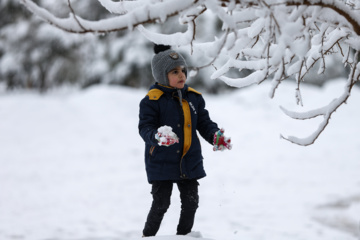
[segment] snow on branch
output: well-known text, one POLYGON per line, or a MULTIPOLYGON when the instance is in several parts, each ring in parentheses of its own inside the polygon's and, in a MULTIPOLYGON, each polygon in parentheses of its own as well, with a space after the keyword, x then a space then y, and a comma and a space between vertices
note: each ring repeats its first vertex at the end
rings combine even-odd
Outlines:
POLYGON ((309 75, 310 70, 316 67, 318 75, 325 73, 328 69, 330 55, 337 55, 341 57, 345 67, 352 68, 343 94, 325 107, 305 113, 296 113, 282 108, 285 114, 293 118, 304 120, 322 116, 324 119, 316 131, 308 137, 303 139, 292 137, 283 138, 297 144, 306 146, 313 143, 328 125, 331 116, 350 96, 352 87, 359 79, 359 57, 353 53, 360 51, 360 4, 349 0, 247 0, 243 1, 215 0, 145 0, 131 1, 123 0, 115 2, 111 0, 98 0, 108 11, 117 15, 111 18, 91 21, 79 17, 72 8, 69 0, 69 18, 59 18, 52 13, 30 0, 19 0, 31 11, 44 20, 66 31, 76 33, 104 33, 129 29, 136 29, 148 39, 153 42, 160 44, 171 45, 188 49, 195 58, 201 58, 193 68, 193 72, 211 66, 215 69, 211 76, 212 79, 220 79, 230 86, 243 87, 255 84, 259 84, 268 79, 272 82, 269 95, 272 99, 275 95, 277 90, 285 79, 294 80, 296 84, 294 97, 296 102, 302 106, 301 86, 309 75), (167 22, 170 16, 178 18, 180 24, 187 27, 185 32, 178 31, 168 34, 161 33, 161 28, 151 28, 144 24, 162 25, 167 22), (217 28, 215 23, 206 21, 208 15, 214 16, 221 25, 221 29, 217 28), (202 36, 197 30, 210 29, 211 36, 202 36), (238 77, 229 77, 231 69, 236 69, 240 72, 238 77), (247 75, 241 75, 244 69, 247 75))
POLYGON ((148 30, 142 25, 139 25, 137 28, 146 38, 153 42, 157 44, 170 45, 178 45, 180 42, 180 45, 185 45, 190 44, 193 40, 193 39, 195 28, 194 24, 190 23, 188 23, 188 30, 184 33, 176 32, 178 33, 170 34, 165 34, 155 33, 148 30))
MULTIPOLYGON (((358 35, 360 35, 360 15, 354 11, 349 11, 349 7, 343 2, 345 1, 333 0, 305 0, 301 2, 297 1, 287 1, 287 5, 290 6, 318 6, 325 9, 329 8, 336 12, 335 18, 340 16, 345 18, 347 22, 351 25, 354 31, 358 35)), ((322 17, 324 21, 325 20, 329 21, 333 21, 334 16, 330 15, 324 15, 320 17, 322 17)))
MULTIPOLYGON (((125 14, 141 6, 142 2, 138 1, 121 1, 115 2, 111 0, 99 0, 99 1, 103 7, 107 9, 109 12, 117 14, 125 14)), ((147 1, 148 4, 151 1, 147 1)))
MULTIPOLYGON (((75 33, 86 33, 90 32, 97 33, 107 33, 129 29, 131 30, 140 24, 151 23, 158 21, 164 21, 169 17, 187 9, 193 5, 194 1, 192 0, 184 0, 180 1, 174 0, 169 0, 162 2, 158 2, 146 4, 140 4, 135 8, 123 15, 111 18, 94 21, 85 20, 71 13, 69 18, 59 18, 45 9, 39 6, 30 0, 20 0, 27 8, 42 19, 59 28, 65 31, 75 33)), ((124 12, 132 8, 120 8, 120 10, 115 8, 116 4, 103 0, 102 3, 110 10, 109 8, 114 8, 114 12, 124 12)))
MULTIPOLYGON (((341 105, 345 103, 350 96, 352 88, 356 82, 360 80, 360 63, 357 63, 351 72, 347 82, 346 86, 342 95, 334 100, 326 106, 315 110, 300 113, 296 112, 289 111, 282 107, 281 108, 284 113, 293 119, 304 120, 322 116, 323 120, 318 127, 316 131, 309 136, 305 138, 300 138, 292 136, 287 137, 281 136, 282 138, 299 145, 305 146, 313 144, 315 141, 324 130, 328 124, 330 119, 332 115, 341 105)), ((356 51, 355 58, 357 58, 359 52, 356 51)))
POLYGON ((234 56, 237 52, 236 59, 232 58, 220 67, 213 73, 212 78, 219 78, 230 86, 241 87, 260 83, 267 78, 272 78, 272 86, 269 96, 274 97, 276 90, 283 80, 293 77, 296 81, 295 98, 297 103, 302 105, 301 86, 310 70, 318 63, 318 74, 324 73, 327 68, 327 59, 329 55, 341 54, 344 63, 352 68, 352 72, 349 76, 347 85, 343 94, 328 105, 319 109, 303 113, 297 113, 281 108, 286 115, 295 119, 304 120, 322 116, 324 119, 314 133, 303 139, 292 136, 283 138, 293 143, 304 146, 313 144, 329 123, 331 115, 349 98, 353 84, 359 80, 357 61, 359 55, 351 56, 349 49, 360 51, 360 20, 358 11, 353 10, 341 1, 332 1, 328 0, 318 1, 303 1, 286 1, 282 3, 275 1, 250 1, 255 4, 251 6, 257 9, 257 19, 248 20, 248 25, 238 30, 236 35, 242 35, 235 42, 234 47, 225 50, 228 56, 234 56), (225 76, 232 68, 253 70, 252 74, 242 78, 230 78, 225 76), (342 51, 344 46, 348 46, 347 52, 342 51), (246 34, 243 33, 246 28, 246 34))

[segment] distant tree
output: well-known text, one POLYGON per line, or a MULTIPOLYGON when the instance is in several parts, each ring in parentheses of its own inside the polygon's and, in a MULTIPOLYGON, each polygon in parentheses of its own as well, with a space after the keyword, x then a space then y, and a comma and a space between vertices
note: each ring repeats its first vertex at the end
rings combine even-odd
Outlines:
MULTIPOLYGON (((43 21, 39 21, 37 17, 30 12, 18 1, 0 1, 0 83, 4 83, 9 90, 20 88, 37 90, 43 92, 50 88, 71 84, 80 86, 85 88, 98 83, 104 83, 140 87, 148 86, 152 80, 149 60, 151 52, 152 44, 144 38, 133 35, 127 35, 124 31, 105 35, 101 34, 88 34, 80 36, 68 33, 53 27, 43 21), (134 47, 134 42, 139 47, 134 47)), ((111 14, 96 0, 78 1, 72 5, 79 15, 93 20, 106 17, 111 14)), ((56 12, 61 16, 68 16, 68 6, 66 1, 50 0, 39 0, 36 2, 56 12)))
POLYGON ((66 41, 62 36, 62 31, 55 29, 35 20, 32 15, 16 2, 12 1, 6 1, 1 3, 0 8, 0 16, 1 20, 0 33, 0 77, 6 84, 9 89, 16 88, 31 88, 43 91, 54 85, 59 85, 68 82, 75 82, 79 75, 80 63, 78 56, 77 49, 81 41, 66 41))
POLYGON ((324 73, 327 69, 328 55, 339 55, 344 65, 350 68, 344 92, 325 107, 302 113, 296 113, 282 108, 285 113, 292 118, 304 120, 319 117, 324 117, 317 130, 307 138, 299 138, 291 136, 284 138, 294 143, 305 146, 313 143, 328 125, 331 116, 349 97, 354 84, 359 81, 360 73, 359 53, 360 49, 360 2, 353 0, 233 0, 165 0, 118 1, 106 0, 98 0, 107 10, 118 16, 91 21, 81 18, 72 7, 71 1, 67 0, 69 8, 70 16, 66 18, 57 17, 52 13, 30 0, 20 0, 28 9, 49 23, 65 31, 76 33, 107 33, 116 31, 137 29, 146 37, 154 43, 172 45, 187 49, 194 56, 203 56, 203 60, 192 68, 191 75, 195 75, 199 69, 209 66, 214 66, 213 79, 219 78, 229 85, 236 87, 244 87, 253 84, 259 84, 269 78, 272 82, 269 96, 274 97, 278 87, 284 80, 292 77, 296 81, 295 98, 298 104, 302 106, 301 85, 310 70, 318 63, 318 74, 324 73), (171 17, 176 17, 180 25, 185 26, 182 31, 177 29, 173 32, 168 34, 161 33, 150 25, 165 25, 171 17), (201 21, 202 17, 208 15, 216 16, 222 28, 221 34, 213 30, 213 26, 206 21, 201 21), (229 78, 230 69, 250 70, 251 74, 238 78, 229 78), (209 29, 206 37, 198 34, 205 29, 209 29))

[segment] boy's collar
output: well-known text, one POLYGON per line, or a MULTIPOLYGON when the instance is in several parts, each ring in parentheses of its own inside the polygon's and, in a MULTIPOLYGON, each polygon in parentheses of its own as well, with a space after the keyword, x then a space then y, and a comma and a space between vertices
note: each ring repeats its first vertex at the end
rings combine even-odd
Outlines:
MULTIPOLYGON (((156 81, 155 85, 159 85, 158 86, 173 90, 177 90, 177 88, 161 84, 157 82, 156 81)), ((187 87, 186 83, 182 89, 180 89, 181 91, 186 89, 187 87)))
POLYGON ((169 86, 158 83, 155 83, 158 85, 162 87, 168 88, 171 89, 176 89, 173 87, 169 86))

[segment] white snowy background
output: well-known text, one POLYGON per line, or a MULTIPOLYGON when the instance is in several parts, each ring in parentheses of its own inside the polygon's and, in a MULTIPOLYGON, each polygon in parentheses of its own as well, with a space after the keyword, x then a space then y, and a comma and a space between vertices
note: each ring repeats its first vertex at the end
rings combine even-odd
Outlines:
MULTIPOLYGON (((151 203, 150 186, 147 182, 144 166, 144 144, 138 133, 138 103, 146 94, 146 89, 138 90, 121 87, 99 86, 82 91, 67 89, 50 91, 45 94, 18 91, 10 93, 0 89, 0 240, 140 240, 144 223, 151 203)), ((339 109, 333 116, 329 125, 314 145, 301 147, 280 139, 280 133, 305 137, 318 127, 319 119, 301 122, 286 117, 279 108, 279 103, 291 110, 307 110, 311 107, 323 106, 342 93, 345 79, 337 79, 328 83, 322 88, 303 86, 304 108, 297 108, 293 97, 295 85, 282 83, 274 100, 268 98, 269 83, 215 96, 204 94, 212 119, 225 129, 225 135, 232 138, 233 146, 232 151, 214 152, 208 143, 202 142, 205 167, 208 176, 200 181, 200 204, 193 231, 199 231, 205 239, 226 240, 359 240, 360 202, 360 112, 357 104, 360 100, 360 89, 355 87, 347 104, 339 109)), ((163 221, 157 239, 179 240, 191 237, 174 237, 180 209, 178 190, 174 188, 171 206, 163 221)))

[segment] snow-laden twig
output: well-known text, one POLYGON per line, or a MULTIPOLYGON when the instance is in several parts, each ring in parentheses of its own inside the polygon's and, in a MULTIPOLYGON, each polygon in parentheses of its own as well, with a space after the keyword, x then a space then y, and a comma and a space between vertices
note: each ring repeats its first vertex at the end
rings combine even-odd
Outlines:
MULTIPOLYGON (((300 138, 293 136, 284 137, 282 134, 281 137, 282 138, 296 144, 304 146, 310 145, 314 143, 319 136, 324 130, 328 124, 333 113, 343 104, 347 101, 350 96, 352 88, 357 81, 359 81, 360 73, 359 69, 360 67, 360 63, 356 63, 353 67, 346 84, 343 94, 339 97, 335 99, 330 103, 328 105, 321 108, 305 112, 300 112, 302 113, 290 111, 282 107, 281 108, 284 113, 288 116, 294 119, 301 120, 305 120, 310 119, 321 116, 323 117, 323 121, 319 125, 317 129, 309 136, 304 138, 300 138)), ((355 59, 357 59, 359 51, 355 53, 355 59)))
POLYGON ((186 32, 182 33, 178 32, 173 34, 163 34, 152 32, 147 29, 142 25, 137 26, 137 28, 142 34, 144 36, 149 40, 157 44, 172 45, 186 45, 190 44, 193 40, 193 37, 195 29, 195 25, 191 22, 187 24, 188 28, 186 32))
POLYGON ((334 0, 310 0, 298 1, 290 0, 285 3, 289 6, 318 6, 324 9, 331 9, 337 13, 338 14, 322 14, 321 17, 324 21, 330 22, 334 22, 334 17, 336 22, 347 22, 352 28, 356 33, 358 35, 360 35, 360 15, 354 11, 349 11, 349 7, 342 1, 334 0), (337 19, 340 17, 347 19, 344 21, 340 19, 337 19))
POLYGON ((224 76, 219 77, 219 79, 220 79, 226 83, 228 85, 234 87, 242 88, 245 87, 255 84, 259 84, 266 79, 267 73, 266 71, 256 71, 247 76, 247 77, 235 79, 226 77, 224 76))
POLYGON ((196 29, 195 19, 205 11, 205 8, 200 8, 194 10, 186 11, 182 14, 181 19, 182 23, 187 25, 187 31, 183 33, 178 32, 171 34, 163 34, 155 32, 152 32, 144 27, 142 24, 138 25, 137 28, 142 35, 152 42, 157 43, 155 44, 172 45, 185 46, 190 44, 193 45, 192 43, 195 39, 196 29))
POLYGON ((162 2, 157 2, 155 3, 142 5, 124 15, 119 16, 107 19, 103 19, 95 21, 86 20, 78 16, 66 18, 59 18, 45 9, 39 6, 30 0, 20 0, 28 9, 45 21, 65 31, 75 33, 86 33, 90 32, 97 33, 107 33, 129 29, 131 30, 138 25, 146 23, 152 23, 156 21, 164 21, 169 17, 177 14, 193 6, 194 0, 184 0, 180 1, 174 0, 169 0, 162 2))
POLYGON ((142 5, 149 3, 151 3, 151 0, 141 1, 128 1, 124 0, 116 2, 115 2, 111 0, 98 0, 102 5, 105 8, 111 13, 120 14, 125 14, 141 6, 142 5))
POLYGON ((79 27, 83 30, 85 31, 86 29, 82 25, 77 17, 75 12, 71 4, 70 0, 68 0, 68 6, 70 10, 71 13, 71 17, 74 19, 78 26, 79 27))

